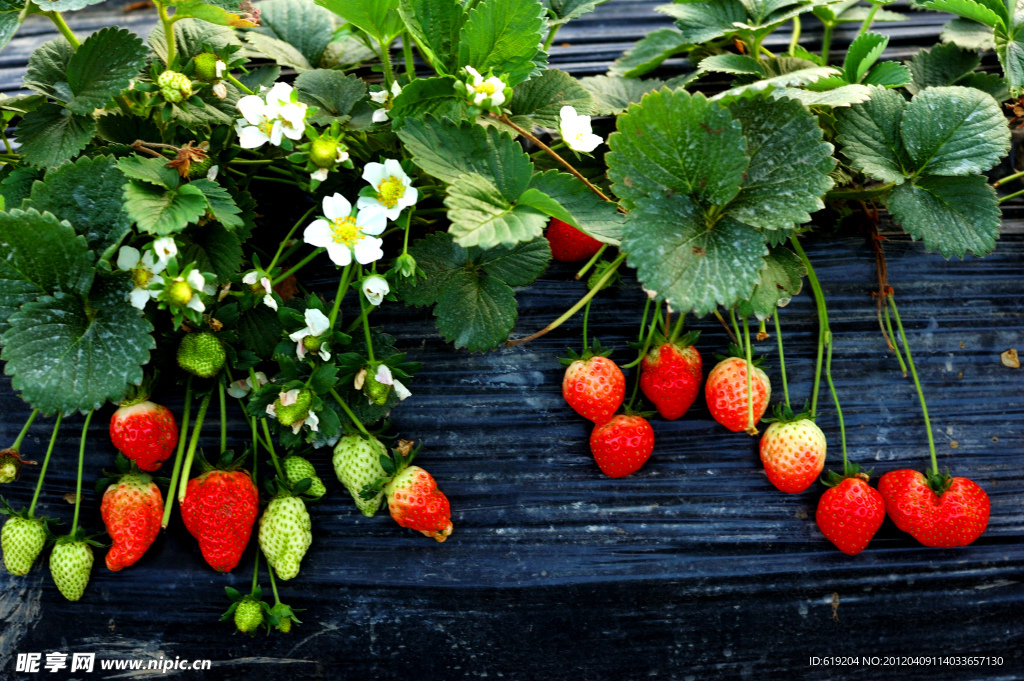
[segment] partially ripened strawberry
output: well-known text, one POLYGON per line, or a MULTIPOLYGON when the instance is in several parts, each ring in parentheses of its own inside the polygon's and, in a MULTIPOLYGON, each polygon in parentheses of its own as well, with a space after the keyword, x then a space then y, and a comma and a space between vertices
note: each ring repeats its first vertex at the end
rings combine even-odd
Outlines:
POLYGON ((825 492, 820 499, 816 513, 816 522, 823 535, 846 555, 855 555, 864 550, 880 527, 885 517, 885 505, 881 494, 860 477, 846 477, 825 492))
POLYGON ((774 422, 765 431, 760 442, 760 456, 769 480, 775 487, 781 491, 793 494, 803 492, 814 483, 823 470, 826 457, 826 438, 820 428, 809 417, 789 422, 774 422))
MULTIPOLYGON (((716 365, 709 374, 705 387, 705 396, 710 413, 717 422, 733 432, 748 430, 747 365, 745 359, 731 357, 723 360, 716 365)), ((764 415, 771 396, 771 385, 768 377, 763 370, 755 366, 751 375, 751 390, 753 409, 753 423, 756 425, 764 415)))
POLYGON ((607 423, 621 404, 625 394, 625 378, 620 368, 603 354, 609 353, 596 343, 594 348, 586 350, 582 356, 576 356, 571 350, 569 359, 561 360, 567 367, 563 380, 562 389, 565 400, 576 412, 598 425, 607 423))
POLYGON ((209 565, 219 572, 227 572, 236 567, 249 540, 258 510, 258 492, 249 474, 241 470, 228 471, 215 469, 206 472, 188 482, 184 500, 181 504, 181 514, 187 529, 198 541, 203 557, 209 565))
POLYGON ((434 478, 425 470, 417 466, 409 466, 399 472, 384 488, 388 501, 388 507, 393 518, 400 526, 416 530, 443 543, 451 534, 453 527, 450 516, 450 507, 448 499, 438 488, 434 478))
POLYGON ((650 457, 654 446, 654 432, 648 421, 639 415, 619 414, 605 424, 596 426, 590 435, 590 448, 597 464, 604 474, 613 478, 623 477, 638 471, 650 457))
POLYGON ((990 513, 990 501, 986 492, 969 478, 938 475, 928 477, 916 470, 903 469, 887 473, 881 477, 878 486, 889 516, 900 530, 908 533, 924 545, 931 547, 949 548, 969 545, 986 530, 990 513))
POLYGON ((172 413, 165 407, 147 400, 138 403, 120 407, 113 415, 110 422, 110 436, 113 444, 142 470, 151 472, 157 470, 165 460, 171 456, 178 441, 178 429, 172 413))
POLYGON ((640 386, 643 393, 654 405, 660 415, 665 419, 672 420, 680 418, 694 402, 699 393, 703 376, 701 355, 692 344, 684 342, 678 343, 665 342, 651 349, 643 358, 641 368, 640 386))
POLYGON ((387 454, 387 450, 377 438, 371 435, 350 434, 340 438, 333 452, 332 463, 338 479, 350 493, 356 505, 365 516, 372 517, 379 508, 383 498, 383 490, 378 490, 367 499, 361 495, 362 489, 388 477, 387 472, 381 467, 381 456, 387 454))
POLYGON ((556 218, 551 218, 545 235, 549 242, 553 259, 558 261, 571 262, 587 259, 593 256, 602 246, 601 242, 589 236, 578 229, 556 218))
POLYGON ((113 543, 104 560, 109 570, 118 571, 137 562, 154 542, 160 531, 163 509, 163 500, 160 490, 149 475, 136 470, 124 475, 106 489, 101 502, 101 516, 113 543))

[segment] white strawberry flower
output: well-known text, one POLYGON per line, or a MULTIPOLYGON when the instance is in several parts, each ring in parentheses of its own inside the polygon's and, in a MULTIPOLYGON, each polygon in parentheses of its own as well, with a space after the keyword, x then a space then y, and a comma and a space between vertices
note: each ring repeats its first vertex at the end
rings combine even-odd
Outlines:
POLYGON ((356 215, 352 217, 352 204, 340 194, 336 193, 323 199, 324 218, 313 221, 304 231, 303 237, 305 242, 313 246, 325 248, 331 260, 338 266, 348 266, 354 257, 357 262, 364 265, 383 258, 382 239, 376 237, 386 229, 386 213, 374 205, 362 205, 362 198, 356 215))
POLYGON ((571 106, 563 106, 560 110, 560 132, 563 139, 569 148, 575 151, 589 153, 605 141, 602 138, 592 132, 591 117, 578 115, 575 109, 571 106))
POLYGON ((192 297, 185 306, 198 312, 205 312, 205 306, 200 297, 200 293, 205 293, 208 295, 215 293, 215 288, 206 284, 205 278, 198 270, 192 269, 185 278, 178 277, 173 281, 184 281, 189 285, 193 292, 192 297))
POLYGON ((173 237, 164 237, 153 241, 153 251, 156 255, 157 261, 166 264, 169 260, 177 255, 178 251, 177 245, 173 237))
POLYGON ((411 186, 411 180, 402 168, 400 162, 395 159, 387 159, 383 164, 372 162, 365 165, 362 176, 376 191, 376 196, 360 196, 356 203, 360 209, 375 207, 381 209, 386 217, 394 222, 405 208, 414 205, 418 199, 418 190, 411 186))
POLYGON ((291 86, 285 83, 276 83, 264 96, 256 95, 248 95, 239 99, 236 106, 244 118, 236 120, 236 131, 239 136, 239 143, 242 148, 255 149, 268 142, 275 146, 280 146, 284 137, 294 140, 300 140, 304 134, 307 105, 299 102, 291 86))
POLYGON ((382 108, 373 111, 371 118, 372 122, 376 124, 384 123, 389 120, 388 110, 382 108))
POLYGON ((385 90, 370 92, 369 96, 372 102, 379 104, 384 104, 388 101, 389 97, 389 93, 385 90))
POLYGON ((252 286, 258 283, 265 291, 265 295, 263 299, 263 303, 274 311, 278 311, 278 305, 272 294, 272 283, 268 276, 261 276, 257 270, 252 270, 242 277, 242 283, 252 286))
MULTIPOLYGON (((253 388, 252 378, 239 379, 230 384, 227 389, 228 394, 238 399, 245 397, 253 388)), ((269 382, 268 378, 264 372, 255 372, 255 376, 257 380, 258 387, 261 387, 269 382)))
MULTIPOLYGON (((330 328, 330 319, 319 310, 314 308, 307 308, 304 315, 307 326, 301 330, 289 334, 289 338, 297 343, 296 353, 299 359, 303 359, 307 351, 304 341, 306 337, 318 338, 327 332, 330 328)), ((328 344, 324 341, 320 346, 317 354, 325 361, 331 359, 328 344)))
MULTIPOLYGON (((400 401, 403 401, 412 394, 399 380, 394 378, 390 368, 384 364, 380 364, 375 373, 375 378, 379 383, 392 386, 393 391, 400 401)), ((361 385, 356 388, 359 389, 361 385)))
POLYGON ((390 288, 386 279, 379 275, 370 275, 364 279, 361 285, 361 289, 369 303, 374 306, 379 306, 386 295, 390 292, 390 288))
POLYGON ((160 291, 150 289, 153 279, 165 269, 167 261, 159 258, 156 254, 156 250, 147 250, 143 255, 139 250, 129 246, 121 246, 116 264, 120 270, 131 272, 134 287, 129 296, 131 304, 138 309, 143 310, 147 303, 159 296, 160 291))
MULTIPOLYGON (((310 409, 305 418, 293 422, 290 426, 296 435, 304 425, 308 425, 311 431, 318 431, 319 420, 314 411, 310 409)), ((293 389, 288 391, 282 391, 279 395, 279 399, 281 406, 290 406, 295 404, 301 391, 298 389, 293 389)), ((277 418, 276 403, 267 404, 266 413, 272 417, 277 418)))
POLYGON ((467 94, 469 95, 471 104, 487 108, 499 108, 506 100, 504 92, 506 85, 498 76, 492 76, 485 79, 477 70, 470 66, 464 67, 470 78, 466 85, 467 94))

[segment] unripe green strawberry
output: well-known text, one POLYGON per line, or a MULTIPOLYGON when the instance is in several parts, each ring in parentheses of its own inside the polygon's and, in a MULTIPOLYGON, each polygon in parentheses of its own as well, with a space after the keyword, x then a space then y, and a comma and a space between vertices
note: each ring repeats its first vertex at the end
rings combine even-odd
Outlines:
POLYGON ((338 152, 338 142, 328 137, 320 137, 312 141, 310 148, 309 157, 312 162, 317 166, 321 168, 330 168, 334 165, 338 152))
POLYGON ((193 92, 190 79, 182 73, 169 70, 166 70, 157 77, 157 84, 165 100, 172 103, 179 103, 191 96, 193 92))
POLYGON ((223 367, 226 359, 226 354, 223 346, 218 338, 209 332, 188 333, 180 343, 177 355, 178 366, 194 375, 205 378, 210 378, 216 375, 223 367))
POLYGON ((207 157, 200 161, 196 162, 191 162, 189 166, 188 177, 192 179, 198 178, 206 176, 213 162, 211 158, 207 157))
POLYGON ((324 338, 319 336, 308 335, 302 338, 303 345, 307 351, 314 353, 318 353, 320 350, 324 342, 324 338))
POLYGON ((382 383, 376 379, 375 375, 371 371, 365 378, 363 390, 365 395, 375 404, 382 407, 387 401, 392 386, 387 384, 382 383))
POLYGON ((0 547, 2 547, 4 562, 7 569, 11 574, 21 576, 27 574, 46 543, 47 535, 43 522, 37 519, 30 519, 12 515, 6 522, 0 532, 0 547))
POLYGON ((311 519, 302 500, 296 497, 277 497, 271 500, 260 520, 259 543, 270 565, 281 580, 289 580, 298 575, 301 561, 312 542, 311 519))
POLYGON ((197 55, 194 59, 194 63, 195 69, 194 74, 197 80, 209 83, 215 82, 219 80, 216 66, 219 59, 217 55, 207 52, 197 55))
POLYGON ((359 495, 364 486, 374 484, 388 475, 380 465, 380 456, 386 453, 386 449, 377 439, 372 437, 368 440, 359 435, 348 435, 340 439, 335 448, 332 462, 339 481, 345 486, 364 515, 372 517, 380 507, 383 497, 383 490, 370 499, 364 499, 359 495))
POLYGON ((15 451, 11 450, 6 450, 0 453, 0 484, 7 484, 16 481, 19 477, 22 465, 22 461, 15 451))
POLYGON ((50 571, 55 584, 66 599, 73 602, 79 600, 88 584, 94 560, 92 547, 86 541, 58 541, 51 552, 50 561, 50 571))
POLYGON ((167 300, 173 305, 179 307, 184 307, 191 301, 194 292, 191 286, 185 281, 174 281, 167 287, 167 300))
POLYGON ((278 422, 284 426, 289 426, 308 417, 312 398, 312 393, 307 389, 303 389, 298 392, 294 403, 287 405, 283 405, 280 396, 274 406, 278 422))
POLYGON ((243 633, 251 633, 264 623, 264 612, 261 604, 250 596, 246 596, 241 602, 239 602, 234 614, 234 622, 237 629, 243 633))
POLYGON ((316 475, 316 471, 312 464, 306 459, 298 456, 289 456, 283 461, 285 475, 290 483, 294 484, 304 479, 310 479, 312 483, 306 493, 315 498, 319 498, 326 493, 326 489, 320 478, 316 475))
POLYGON ((291 618, 284 618, 279 621, 277 628, 281 633, 289 633, 292 627, 292 622, 291 618))

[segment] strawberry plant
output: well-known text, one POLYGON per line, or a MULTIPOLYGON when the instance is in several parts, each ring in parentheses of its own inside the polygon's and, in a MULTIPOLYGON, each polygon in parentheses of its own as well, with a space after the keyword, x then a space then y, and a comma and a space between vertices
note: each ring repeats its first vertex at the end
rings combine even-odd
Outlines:
MULTIPOLYGON (((656 464, 654 411, 644 411, 641 392, 665 420, 682 418, 702 393, 714 418, 729 431, 755 434, 770 405, 776 361, 784 398, 759 447, 770 482, 786 493, 805 493, 826 467, 826 436, 816 424, 823 375, 839 422, 843 469, 826 475, 817 521, 825 537, 851 556, 867 548, 886 508, 898 526, 929 546, 966 546, 984 532, 990 508, 980 485, 939 472, 923 395, 877 243, 879 324, 889 347, 914 377, 927 424, 933 470, 887 472, 876 491, 849 458, 840 402, 831 374, 834 344, 824 292, 801 244, 830 214, 876 222, 879 208, 924 249, 946 257, 989 254, 998 241, 1001 200, 985 175, 1007 155, 1011 134, 1001 103, 1024 94, 1017 11, 997 1, 929 0, 923 7, 955 14, 942 43, 903 63, 882 59, 889 39, 870 30, 875 22, 900 20, 883 2, 815 0, 700 0, 659 6, 675 23, 644 38, 601 75, 580 79, 549 65, 548 52, 560 27, 602 4, 548 0, 303 0, 155 2, 159 23, 147 37, 114 26, 78 37, 61 16, 95 0, 34 1, 0 9, 0 43, 10 38, 28 13, 49 17, 62 34, 33 52, 23 83, 33 94, 0 100, 0 250, 0 359, 13 387, 34 410, 16 442, 0 454, 0 484, 23 475, 22 440, 38 414, 56 418, 30 507, 9 513, 2 535, 5 565, 12 574, 27 574, 52 536, 51 521, 34 515, 62 417, 113 407, 110 455, 120 450, 118 473, 101 481, 110 571, 132 568, 178 511, 213 571, 233 571, 256 530, 259 548, 249 595, 229 588, 228 618, 245 634, 263 628, 286 632, 300 620, 279 598, 276 581, 297 578, 317 531, 316 499, 346 493, 361 513, 373 517, 385 503, 397 524, 444 543, 453 533, 452 504, 426 469, 410 465, 419 448, 395 432, 388 416, 416 391, 407 342, 374 323, 383 305, 430 307, 440 336, 457 348, 477 353, 529 342, 583 313, 583 353, 570 352, 562 388, 567 404, 593 424, 589 444, 599 469, 613 478, 656 464), (796 415, 790 404, 779 312, 801 290, 806 277, 819 315, 814 381, 807 408, 796 415), (586 283, 578 302, 536 334, 517 334, 517 291, 544 275, 551 260, 583 263, 574 278, 586 283), (641 326, 625 361, 586 336, 591 300, 625 278, 640 282, 641 326), (710 318, 724 325, 734 343, 705 376, 698 335, 683 328, 710 318), (832 55, 832 30, 843 22, 861 24, 845 55, 832 55), (801 21, 821 21, 825 40, 817 53, 800 44, 801 21), (228 450, 229 411, 245 418, 245 451, 228 450), (691 67, 667 80, 647 76, 672 56, 684 56, 691 67), (754 359, 754 342, 767 340, 770 318, 778 341, 777 357, 754 359), (995 47, 1004 76, 981 72, 978 50, 995 47), (786 52, 771 53, 764 40, 784 26, 791 36, 786 52), (264 603, 259 583, 263 556, 276 603, 264 603), (329 458, 340 485, 318 477, 329 458)), ((74 521, 49 558, 55 580, 68 599, 86 598, 94 542, 77 525, 84 465, 80 456, 74 521)))

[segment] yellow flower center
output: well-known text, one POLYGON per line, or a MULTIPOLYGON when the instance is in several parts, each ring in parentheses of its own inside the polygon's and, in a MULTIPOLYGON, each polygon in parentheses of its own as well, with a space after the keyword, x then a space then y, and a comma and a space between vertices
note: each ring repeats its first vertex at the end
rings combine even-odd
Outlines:
POLYGON ((133 282, 137 288, 144 288, 148 285, 152 278, 152 274, 144 268, 139 267, 134 269, 132 272, 132 278, 133 282))
POLYGON ((485 81, 474 88, 477 92, 481 92, 489 95, 493 95, 495 91, 495 88, 492 82, 485 81))
POLYGON ((394 176, 389 176, 388 178, 377 185, 378 199, 379 203, 390 209, 395 207, 399 199, 403 198, 406 188, 402 180, 394 176))
POLYGON ((274 123, 274 121, 270 120, 266 120, 257 126, 259 130, 269 137, 271 135, 274 123))
POLYGON ((357 225, 354 217, 346 217, 334 219, 331 224, 332 238, 335 243, 342 244, 351 248, 364 237, 357 225))

